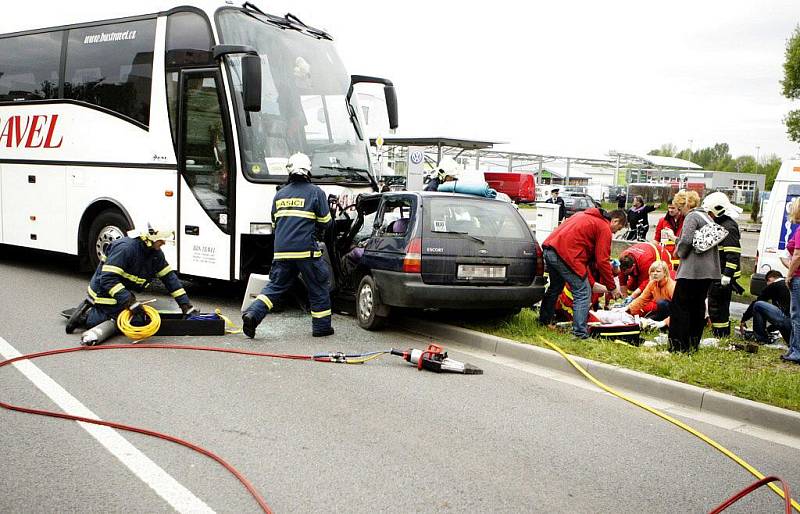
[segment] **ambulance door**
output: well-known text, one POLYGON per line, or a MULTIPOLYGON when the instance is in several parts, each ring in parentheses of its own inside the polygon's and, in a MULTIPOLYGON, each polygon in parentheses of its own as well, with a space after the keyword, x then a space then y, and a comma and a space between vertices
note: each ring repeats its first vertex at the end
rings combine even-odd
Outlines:
POLYGON ((180 273, 227 280, 233 279, 232 255, 234 250, 233 189, 233 160, 230 130, 224 104, 221 78, 218 69, 181 70, 180 88, 179 169, 178 255, 178 268, 180 273))

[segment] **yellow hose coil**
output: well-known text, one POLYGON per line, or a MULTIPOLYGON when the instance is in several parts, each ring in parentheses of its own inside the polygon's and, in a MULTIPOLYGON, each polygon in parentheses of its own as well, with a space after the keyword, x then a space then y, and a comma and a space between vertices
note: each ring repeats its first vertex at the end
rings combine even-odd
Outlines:
POLYGON ((148 324, 143 326, 135 326, 130 323, 132 314, 130 310, 126 309, 121 312, 117 318, 117 325, 120 331, 127 337, 133 340, 142 340, 150 337, 157 333, 161 324, 161 319, 157 310, 149 305, 143 305, 142 307, 146 316, 150 320, 148 324))
MULTIPOLYGON (((607 392, 615 396, 647 411, 673 424, 697 437, 719 451, 724 455, 738 464, 758 479, 763 479, 765 476, 745 461, 729 450, 709 437, 695 429, 664 413, 643 403, 631 398, 599 381, 567 354, 559 347, 545 338, 540 336, 541 341, 564 357, 575 369, 596 385, 607 392)), ((768 486, 783 499, 785 499, 783 491, 773 483, 769 483, 768 486)), ((792 498, 791 502, 792 506, 796 512, 800 512, 800 504, 792 498)))

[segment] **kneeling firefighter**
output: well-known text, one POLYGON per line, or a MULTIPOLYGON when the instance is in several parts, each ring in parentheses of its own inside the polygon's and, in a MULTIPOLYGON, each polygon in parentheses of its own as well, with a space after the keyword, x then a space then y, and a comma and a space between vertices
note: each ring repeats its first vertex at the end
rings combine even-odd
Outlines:
POLYGON ((332 222, 328 201, 322 189, 311 183, 311 161, 305 154, 297 153, 290 157, 287 165, 288 183, 276 193, 271 211, 274 225, 274 253, 268 283, 243 314, 243 332, 250 338, 254 338, 257 327, 279 298, 290 289, 299 272, 308 290, 312 319, 312 336, 317 337, 327 336, 334 333, 331 323, 331 304, 329 288, 330 273, 316 239, 317 229, 324 231, 332 222))
POLYGON ((708 311, 712 326, 712 330, 715 337, 730 337, 730 305, 733 291, 741 294, 744 290, 737 280, 741 275, 741 267, 740 263, 741 253, 740 234, 739 227, 735 219, 741 213, 741 209, 731 203, 727 196, 721 192, 714 192, 706 197, 702 204, 702 209, 713 216, 715 222, 727 230, 728 234, 718 246, 721 271, 722 275, 719 281, 712 282, 708 294, 708 311))
POLYGON ((188 296, 176 274, 167 262, 161 247, 167 242, 174 243, 175 237, 174 231, 158 227, 154 228, 148 224, 148 229, 137 237, 125 237, 112 242, 106 252, 106 256, 98 266, 88 286, 88 297, 75 310, 67 322, 66 332, 70 334, 77 328, 82 326, 90 328, 117 317, 126 307, 134 313, 134 322, 144 321, 142 307, 136 300, 134 292, 142 292, 155 277, 160 279, 185 315, 198 311, 190 303, 188 296))

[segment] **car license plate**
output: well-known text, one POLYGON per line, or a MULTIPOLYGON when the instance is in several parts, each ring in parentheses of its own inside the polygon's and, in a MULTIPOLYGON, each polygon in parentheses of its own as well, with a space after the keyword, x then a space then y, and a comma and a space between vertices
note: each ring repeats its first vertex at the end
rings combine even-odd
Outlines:
POLYGON ((459 265, 457 275, 461 279, 505 279, 506 275, 506 266, 500 266, 468 265, 459 265))

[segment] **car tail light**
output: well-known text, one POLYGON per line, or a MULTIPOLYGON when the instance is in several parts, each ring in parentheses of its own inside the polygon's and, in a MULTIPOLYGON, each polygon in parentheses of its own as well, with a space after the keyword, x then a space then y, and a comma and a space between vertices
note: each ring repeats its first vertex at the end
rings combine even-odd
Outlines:
POLYGON ((403 272, 408 273, 421 273, 421 239, 412 239, 409 243, 406 249, 406 254, 403 261, 403 272))
POLYGON ((545 266, 542 249, 538 242, 534 241, 534 247, 536 255, 536 261, 535 276, 543 276, 545 271, 545 266))

